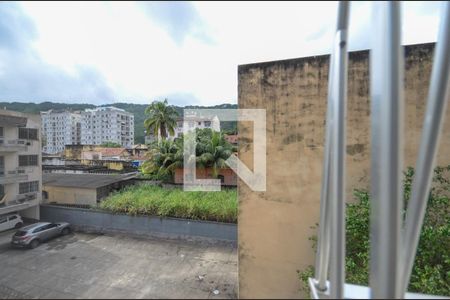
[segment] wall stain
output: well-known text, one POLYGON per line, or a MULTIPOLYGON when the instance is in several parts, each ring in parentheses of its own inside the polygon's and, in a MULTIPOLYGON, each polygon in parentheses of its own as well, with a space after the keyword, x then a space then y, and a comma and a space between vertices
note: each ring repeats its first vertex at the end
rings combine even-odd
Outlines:
POLYGON ((362 144, 353 144, 351 145, 347 145, 346 150, 347 154, 352 155, 358 154, 364 152, 366 145, 362 144))
POLYGON ((283 139, 282 142, 282 143, 286 145, 294 143, 303 141, 304 137, 303 134, 299 133, 295 134, 291 134, 283 139))

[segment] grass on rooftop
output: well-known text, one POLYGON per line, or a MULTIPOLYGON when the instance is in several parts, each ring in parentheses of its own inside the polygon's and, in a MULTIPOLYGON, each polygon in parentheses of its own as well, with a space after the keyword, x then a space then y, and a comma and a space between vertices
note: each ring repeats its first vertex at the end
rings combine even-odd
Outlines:
POLYGON ((213 221, 233 223, 237 223, 237 193, 236 189, 228 189, 217 192, 186 192, 181 189, 166 189, 157 186, 143 185, 138 186, 131 186, 113 194, 100 203, 102 209, 116 213, 124 213, 132 215, 148 215, 213 221))

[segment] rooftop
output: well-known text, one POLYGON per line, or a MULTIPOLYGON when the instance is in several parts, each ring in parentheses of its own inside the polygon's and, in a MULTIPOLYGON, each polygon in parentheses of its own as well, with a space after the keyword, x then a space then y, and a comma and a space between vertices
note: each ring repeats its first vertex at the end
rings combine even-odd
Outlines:
POLYGON ((43 185, 65 187, 92 188, 97 188, 109 185, 118 182, 136 177, 136 173, 120 174, 109 175, 99 174, 72 174, 50 173, 43 173, 43 185))
POLYGON ((128 153, 125 148, 120 147, 116 148, 108 147, 104 147, 102 148, 98 148, 93 151, 96 151, 101 152, 102 156, 108 157, 111 156, 119 156, 123 153, 125 152, 127 155, 128 153))
POLYGON ((106 111, 114 111, 124 113, 131 114, 133 113, 128 112, 123 109, 117 108, 118 107, 109 106, 107 107, 99 107, 92 109, 85 109, 85 113, 97 112, 106 111))

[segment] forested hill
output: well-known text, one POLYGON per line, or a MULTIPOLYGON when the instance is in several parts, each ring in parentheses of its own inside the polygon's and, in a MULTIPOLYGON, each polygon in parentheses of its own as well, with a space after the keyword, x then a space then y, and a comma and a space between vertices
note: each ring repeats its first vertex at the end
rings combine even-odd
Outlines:
MULTIPOLYGON (((135 120, 135 143, 144 143, 144 127, 143 123, 146 117, 144 112, 147 105, 145 104, 119 103, 101 105, 83 104, 70 104, 50 102, 34 103, 10 102, 0 102, 0 108, 10 110, 21 112, 39 114, 40 111, 47 111, 51 109, 65 109, 73 111, 105 106, 112 106, 123 109, 134 114, 135 120)), ((175 106, 178 113, 182 116, 184 108, 199 108, 222 109, 236 109, 238 104, 219 104, 221 105, 209 106, 189 106, 183 107, 175 106)), ((232 131, 236 130, 236 122, 227 122, 222 124, 222 129, 232 131)))

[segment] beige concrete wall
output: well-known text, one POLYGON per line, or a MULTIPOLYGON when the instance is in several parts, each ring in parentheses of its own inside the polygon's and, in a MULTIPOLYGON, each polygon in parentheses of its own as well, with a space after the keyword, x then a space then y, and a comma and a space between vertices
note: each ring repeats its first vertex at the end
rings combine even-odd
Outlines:
MULTIPOLYGON (((316 231, 310 228, 318 222, 322 168, 329 56, 317 56, 304 58, 238 66, 238 98, 239 108, 261 108, 267 111, 267 192, 253 192, 240 180, 238 184, 239 188, 239 297, 244 298, 299 298, 303 296, 299 291, 299 280, 296 272, 314 264, 314 255, 309 238, 316 231)), ((370 121, 368 51, 350 52, 349 69, 347 123, 347 176, 346 187, 348 200, 352 199, 351 191, 355 188, 367 188, 370 181, 370 121)), ((405 79, 405 165, 414 165, 421 131, 431 68, 433 44, 406 46, 405 79)), ((239 157, 250 167, 252 159, 252 129, 250 123, 239 123, 239 157)), ((450 164, 450 115, 447 111, 444 133, 439 150, 438 164, 450 164)))
POLYGON ((97 194, 96 189, 92 189, 68 187, 58 187, 54 186, 44 185, 42 189, 48 193, 48 199, 45 200, 45 203, 52 203, 71 204, 80 204, 87 205, 96 206, 97 202, 96 201, 97 194))

